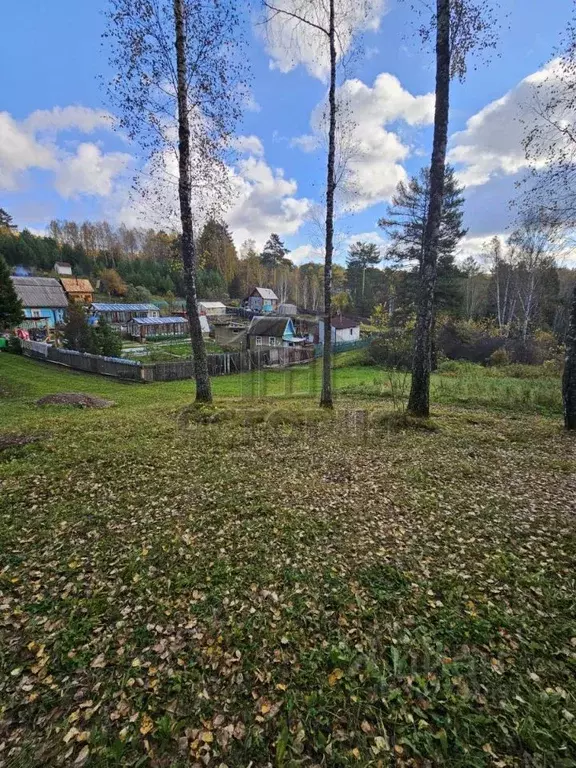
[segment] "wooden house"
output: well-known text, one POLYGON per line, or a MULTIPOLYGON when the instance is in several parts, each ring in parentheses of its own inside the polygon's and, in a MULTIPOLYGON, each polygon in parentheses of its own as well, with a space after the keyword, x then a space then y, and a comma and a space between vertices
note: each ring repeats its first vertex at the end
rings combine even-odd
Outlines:
POLYGON ((271 288, 255 287, 251 292, 245 301, 248 308, 257 313, 265 313, 274 312, 278 309, 279 299, 271 288))
POLYGON ((218 316, 222 316, 226 315, 226 306, 223 302, 213 301, 198 301, 198 310, 200 314, 204 314, 209 317, 218 316))
POLYGON ((214 340, 219 346, 240 351, 247 349, 247 337, 248 325, 244 323, 232 322, 225 324, 218 324, 214 326, 214 340))
POLYGON ((43 328, 51 330, 64 322, 66 309, 68 305, 68 301, 63 289, 58 280, 54 278, 36 277, 24 277, 12 276, 12 281, 16 292, 22 303, 25 319, 21 324, 21 328, 43 328))
POLYGON ((64 262, 55 262, 54 267, 54 271, 60 276, 72 276, 73 273, 71 264, 64 262))
POLYGON ((69 301, 85 304, 91 304, 93 301, 94 290, 89 280, 87 279, 71 277, 67 278, 62 277, 60 280, 69 301))
POLYGON ((247 347, 252 351, 256 351, 260 349, 268 349, 278 347, 288 347, 299 346, 305 343, 305 338, 296 336, 294 325, 292 319, 288 317, 263 317, 259 316, 253 318, 247 332, 247 347))
MULTIPOLYGON (((356 341, 360 340, 360 323, 354 320, 339 315, 333 317, 331 321, 331 333, 332 343, 338 343, 356 341)), ((318 323, 318 343, 324 344, 324 322, 321 318, 318 323)))

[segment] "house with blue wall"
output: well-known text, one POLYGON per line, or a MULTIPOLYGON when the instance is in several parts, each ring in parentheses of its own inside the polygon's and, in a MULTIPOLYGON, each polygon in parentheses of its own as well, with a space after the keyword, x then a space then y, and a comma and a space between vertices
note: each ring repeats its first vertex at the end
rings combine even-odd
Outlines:
POLYGON ((255 287, 246 299, 246 303, 249 309, 258 313, 265 313, 274 312, 278 309, 279 299, 272 289, 259 287, 255 287))
POLYGON ((65 314, 68 304, 66 295, 59 281, 53 278, 12 276, 12 281, 16 292, 21 301, 26 319, 20 325, 24 328, 46 328, 51 330, 65 321, 65 314))
POLYGON ((300 346, 305 342, 305 338, 297 337, 294 324, 291 318, 287 317, 254 317, 252 320, 247 332, 247 348, 254 351, 279 347, 285 347, 300 346))

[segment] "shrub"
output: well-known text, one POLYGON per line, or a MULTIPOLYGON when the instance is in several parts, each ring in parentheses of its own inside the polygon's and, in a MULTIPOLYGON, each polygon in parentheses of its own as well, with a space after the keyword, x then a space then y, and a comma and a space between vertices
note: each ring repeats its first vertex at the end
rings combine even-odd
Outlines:
POLYGON ((488 362, 490 366, 499 367, 508 365, 510 363, 510 359, 509 355, 507 351, 504 347, 500 347, 502 348, 497 349, 491 354, 488 362))
POLYGON ((411 329, 401 328, 394 328, 386 331, 373 339, 368 349, 368 356, 375 364, 387 367, 403 370, 410 370, 412 364, 413 350, 413 333, 411 329))
POLYGON ((8 339, 6 348, 6 352, 13 354, 22 355, 22 346, 20 338, 12 334, 8 339))
POLYGON ((438 335, 438 349, 450 360, 462 360, 474 363, 488 364, 492 354, 505 345, 505 338, 493 334, 491 329, 468 322, 448 323, 441 328, 438 335))

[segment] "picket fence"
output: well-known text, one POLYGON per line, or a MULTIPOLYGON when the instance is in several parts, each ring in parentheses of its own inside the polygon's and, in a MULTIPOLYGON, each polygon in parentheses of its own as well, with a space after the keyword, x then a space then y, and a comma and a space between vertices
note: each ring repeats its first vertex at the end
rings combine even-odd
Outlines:
MULTIPOLYGON (((22 341, 22 353, 28 357, 62 365, 73 369, 132 381, 147 382, 189 379, 194 376, 194 365, 191 359, 167 362, 151 363, 102 356, 61 349, 48 344, 30 341, 22 341)), ((207 356, 209 375, 219 376, 271 367, 284 367, 299 363, 304 363, 314 358, 314 348, 280 348, 259 351, 217 354, 211 354, 207 356)))

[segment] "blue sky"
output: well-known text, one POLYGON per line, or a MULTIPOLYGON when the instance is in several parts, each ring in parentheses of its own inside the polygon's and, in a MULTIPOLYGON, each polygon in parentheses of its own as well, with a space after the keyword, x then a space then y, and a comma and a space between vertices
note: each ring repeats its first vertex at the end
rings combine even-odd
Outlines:
MULTIPOLYGON (((130 174, 139 161, 138 150, 109 129, 105 114, 110 108, 98 78, 109 76, 106 51, 102 44, 106 0, 7 1, 3 8, 4 39, 0 51, 2 82, 0 109, 0 206, 10 211, 21 228, 27 225, 40 232, 52 218, 135 220, 127 198, 130 174)), ((497 55, 471 69, 465 84, 454 83, 450 125, 452 158, 467 185, 466 223, 470 230, 464 249, 474 254, 488 235, 504 233, 511 217, 507 204, 522 169, 520 107, 532 90, 531 81, 521 82, 545 68, 570 15, 573 0, 503 0, 499 3, 501 35, 497 55)), ((271 230, 278 231, 299 261, 314 255, 315 235, 308 211, 321 195, 324 171, 322 149, 307 153, 292 142, 298 137, 314 134, 310 118, 325 92, 325 82, 313 73, 304 45, 300 63, 291 69, 272 44, 254 31, 250 40, 253 102, 246 111, 239 135, 252 137, 235 168, 239 195, 227 216, 238 243, 250 236, 261 242, 271 230)), ((342 247, 357 235, 379 238, 376 223, 398 178, 416 172, 428 160, 431 138, 432 91, 434 78, 433 59, 413 34, 411 4, 394 0, 371 0, 380 27, 363 33, 364 54, 345 75, 363 156, 353 170, 358 199, 353 202, 355 212, 339 219, 342 247)))

